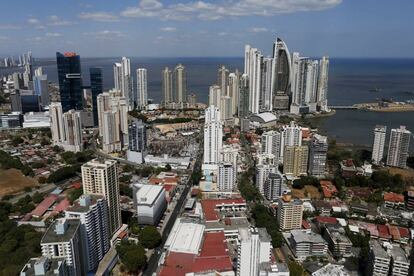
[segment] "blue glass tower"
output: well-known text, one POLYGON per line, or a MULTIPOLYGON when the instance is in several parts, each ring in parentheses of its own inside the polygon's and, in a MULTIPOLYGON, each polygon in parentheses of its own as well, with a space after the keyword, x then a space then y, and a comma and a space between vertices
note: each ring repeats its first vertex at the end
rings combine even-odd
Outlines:
POLYGON ((66 112, 71 109, 82 110, 83 106, 82 95, 82 80, 81 75, 80 56, 75 53, 71 52, 61 53, 57 52, 56 55, 58 73, 58 77, 60 92, 61 101, 63 112, 66 112))
POLYGON ((92 67, 89 69, 90 75, 90 87, 92 95, 94 123, 96 127, 98 124, 97 102, 97 96, 102 93, 103 93, 103 87, 102 68, 100 67, 92 67))

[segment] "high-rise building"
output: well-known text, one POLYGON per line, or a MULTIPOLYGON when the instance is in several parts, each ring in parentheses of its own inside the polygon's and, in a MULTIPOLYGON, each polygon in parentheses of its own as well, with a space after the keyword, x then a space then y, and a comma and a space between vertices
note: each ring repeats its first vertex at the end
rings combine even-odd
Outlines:
POLYGON ((181 64, 179 64, 175 67, 174 72, 173 78, 174 88, 174 92, 173 99, 174 97, 174 102, 181 103, 185 103, 187 99, 187 85, 186 72, 185 67, 181 64))
POLYGON ((239 81, 240 76, 238 71, 236 69, 236 72, 232 73, 229 74, 228 79, 228 96, 230 96, 232 100, 232 108, 233 114, 231 115, 236 115, 238 114, 239 96, 240 92, 239 91, 240 79, 239 81))
POLYGON ((220 109, 222 117, 222 120, 225 121, 229 119, 233 118, 232 104, 232 100, 231 97, 227 96, 221 96, 220 103, 220 109))
POLYGON ((272 108, 273 100, 273 93, 272 91, 273 85, 272 83, 274 75, 273 69, 274 71, 274 59, 269 57, 265 58, 261 58, 261 79, 260 84, 261 86, 260 91, 259 108, 260 112, 268 112, 272 111, 273 107, 272 108))
POLYGON ((258 164, 260 165, 256 165, 256 171, 255 184, 261 194, 264 195, 265 193, 265 187, 270 173, 275 173, 277 172, 277 168, 275 165, 271 164, 258 164))
POLYGON ((308 170, 310 175, 317 177, 323 177, 325 176, 327 157, 328 148, 328 144, 327 137, 317 134, 315 134, 312 139, 309 145, 309 166, 308 170))
POLYGON ((90 86, 92 101, 92 107, 94 123, 94 126, 98 126, 99 121, 98 118, 97 99, 98 95, 102 94, 103 92, 103 85, 102 68, 100 67, 92 67, 89 69, 90 75, 90 86))
POLYGON ((370 243, 370 249, 367 268, 367 275, 385 275, 383 276, 389 275, 390 267, 391 263, 391 259, 390 257, 381 245, 378 240, 371 240, 370 243))
POLYGON ((85 275, 84 267, 83 263, 84 259, 82 248, 82 243, 80 233, 80 219, 66 219, 62 218, 54 221, 49 227, 43 236, 40 243, 42 254, 45 257, 51 259, 59 259, 64 258, 70 275, 78 276, 85 275))
POLYGON ((286 145, 287 146, 301 146, 302 144, 302 128, 296 124, 293 120, 290 124, 291 125, 286 125, 282 127, 281 132, 281 140, 280 147, 281 145, 280 156, 280 161, 283 162, 284 153, 286 145))
POLYGON ((409 148, 411 133, 405 126, 401 126, 397 129, 391 129, 390 139, 388 149, 387 162, 387 166, 391 166, 395 167, 406 168, 406 164, 409 152, 409 148))
POLYGON ((386 134, 387 126, 377 125, 374 130, 374 137, 372 155, 372 160, 374 164, 380 164, 381 160, 383 159, 384 149, 386 137, 386 134))
POLYGON ((33 83, 34 91, 36 95, 40 96, 41 100, 41 104, 43 108, 49 105, 50 103, 50 99, 49 95, 48 84, 47 75, 42 75, 38 76, 35 76, 33 79, 33 83))
POLYGON ((162 72, 162 84, 163 100, 164 104, 169 103, 174 101, 173 94, 173 88, 172 71, 167 67, 166 66, 162 72))
POLYGON ((221 114, 218 108, 214 106, 210 106, 210 107, 206 109, 205 113, 204 134, 204 153, 203 164, 208 165, 217 165, 219 161, 220 156, 220 152, 222 148, 222 144, 223 126, 221 120, 221 114))
POLYGON ((104 196, 108 205, 109 223, 109 232, 111 237, 121 226, 121 214, 120 205, 117 162, 113 160, 94 159, 81 166, 83 187, 84 194, 96 195, 100 195, 104 196))
POLYGON ((122 95, 126 100, 130 110, 134 107, 135 98, 133 94, 133 79, 131 75, 130 60, 129 58, 123 57, 122 58, 121 65, 122 65, 121 69, 122 75, 121 89, 122 95))
POLYGON ((228 92, 229 76, 229 70, 223 65, 222 64, 218 70, 217 84, 220 88, 221 94, 222 92, 221 96, 228 96, 228 92))
POLYGON ((238 116, 240 119, 248 117, 250 113, 249 108, 249 100, 250 94, 249 96, 250 91, 249 86, 249 78, 247 74, 243 74, 241 78, 240 77, 239 88, 239 95, 238 112, 238 116))
POLYGON ((80 112, 72 109, 67 112, 63 114, 64 138, 64 140, 61 145, 67 151, 78 152, 83 150, 82 126, 80 112))
MULTIPOLYGON (((221 90, 220 86, 217 85, 213 85, 209 87, 209 106, 215 106, 221 108, 221 90)), ((220 111, 222 111, 221 109, 220 111)))
POLYGON ((265 154, 273 154, 279 161, 281 149, 281 133, 277 131, 271 130, 273 131, 268 131, 263 133, 261 137, 261 152, 265 154))
POLYGON ((232 163, 220 163, 218 167, 218 173, 217 182, 219 190, 223 192, 230 192, 235 190, 236 186, 236 172, 235 168, 232 163))
POLYGON ((318 108, 322 111, 326 112, 329 111, 328 104, 327 95, 328 97, 328 83, 329 63, 329 59, 327 56, 323 56, 321 60, 319 62, 319 70, 318 87, 317 96, 318 108))
POLYGON ((147 69, 143 68, 139 68, 136 70, 137 78, 137 99, 136 103, 137 107, 141 109, 145 109, 148 103, 147 88, 147 69))
POLYGON ((288 191, 287 187, 284 183, 284 179, 282 175, 279 171, 276 170, 276 172, 269 173, 268 178, 264 185, 264 195, 267 200, 271 201, 275 201, 279 198, 286 192, 288 191))
POLYGON ((192 108, 196 107, 197 103, 197 98, 196 94, 192 93, 193 94, 188 95, 188 99, 187 100, 190 108, 192 108))
POLYGON ((46 275, 61 276, 66 276, 68 273, 65 258, 60 258, 50 259, 44 256, 36 258, 31 258, 25 265, 20 272, 20 276, 42 276, 46 275))
POLYGON ((51 129, 52 141, 54 145, 59 145, 64 141, 65 137, 63 119, 63 115, 62 106, 60 102, 52 102, 49 107, 49 112, 51 120, 51 129))
POLYGON ((82 110, 83 106, 82 97, 82 80, 81 73, 80 56, 75 53, 71 52, 61 53, 57 52, 56 55, 60 96, 63 112, 65 112, 71 109, 82 110))
POLYGON ((307 146, 286 146, 284 152, 283 171, 286 175, 294 177, 299 177, 307 174, 308 157, 309 149, 307 146))
POLYGON ((97 96, 98 121, 99 125, 99 133, 102 138, 102 147, 105 152, 110 153, 120 151, 128 145, 128 107, 127 100, 123 97, 120 96, 120 92, 115 90, 108 93, 103 93, 97 96))
POLYGON ((108 208, 107 203, 104 197, 100 195, 82 195, 79 199, 74 202, 72 206, 65 211, 65 217, 68 219, 80 219, 80 237, 82 241, 84 271, 94 271, 110 247, 110 241, 108 219, 108 208))
POLYGON ((118 91, 122 91, 122 64, 120 63, 115 63, 113 64, 114 82, 114 89, 118 91))
POLYGON ((277 218, 279 225, 279 229, 282 231, 287 231, 295 229, 300 229, 302 224, 303 210, 303 202, 297 198, 292 200, 290 195, 283 195, 278 201, 277 218))
POLYGON ((291 56, 289 52, 288 48, 285 42, 281 38, 277 38, 273 45, 273 57, 276 61, 274 82, 273 86, 274 88, 274 92, 279 92, 279 91, 283 92, 288 95, 290 93, 291 67, 291 56))
POLYGON ((138 163, 140 164, 144 162, 144 158, 147 147, 147 138, 146 125, 141 120, 136 119, 129 124, 128 132, 129 138, 128 146, 127 159, 132 162, 138 163))
POLYGON ((237 270, 236 275, 239 276, 250 275, 255 276, 259 275, 259 270, 260 264, 266 262, 270 262, 271 258, 272 245, 271 244, 271 239, 265 228, 255 228, 251 229, 245 228, 239 228, 238 239, 239 240, 237 254, 238 252, 237 265, 237 270))
POLYGON ((262 55, 260 51, 256 48, 252 48, 250 45, 246 45, 245 50, 245 55, 244 74, 247 74, 249 81, 249 111, 254 114, 258 114, 260 111, 260 104, 259 106, 261 83, 260 85, 261 77, 261 65, 262 55))

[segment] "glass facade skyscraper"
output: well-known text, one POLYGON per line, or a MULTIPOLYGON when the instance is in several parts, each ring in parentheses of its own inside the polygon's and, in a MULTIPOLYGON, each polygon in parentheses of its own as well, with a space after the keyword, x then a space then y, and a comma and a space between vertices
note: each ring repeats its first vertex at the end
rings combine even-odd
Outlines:
POLYGON ((97 97, 98 95, 103 93, 103 87, 102 68, 100 67, 92 67, 89 69, 90 75, 90 87, 92 95, 93 110, 94 124, 96 126, 98 125, 98 121, 97 102, 97 97))
POLYGON ((82 80, 81 75, 80 56, 75 53, 71 52, 67 52, 63 54, 57 51, 56 56, 58 73, 58 77, 61 101, 63 112, 67 112, 71 109, 82 110, 83 106, 82 95, 82 80))

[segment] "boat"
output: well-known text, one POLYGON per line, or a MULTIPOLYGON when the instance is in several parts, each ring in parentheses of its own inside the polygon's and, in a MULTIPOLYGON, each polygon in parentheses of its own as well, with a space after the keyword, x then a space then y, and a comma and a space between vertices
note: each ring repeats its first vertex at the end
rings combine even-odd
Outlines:
POLYGON ((381 89, 376 87, 376 88, 369 89, 369 92, 381 92, 381 89))

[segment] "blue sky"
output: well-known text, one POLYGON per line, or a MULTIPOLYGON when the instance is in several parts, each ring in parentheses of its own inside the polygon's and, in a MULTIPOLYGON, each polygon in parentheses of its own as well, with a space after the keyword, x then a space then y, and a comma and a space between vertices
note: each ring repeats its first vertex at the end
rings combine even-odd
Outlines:
POLYGON ((412 13, 414 9, 414 0, 242 0, 238 1, 232 0, 174 0, 170 1, 154 0, 38 0, 15 0, 1 2, 0 31, 0 56, 13 55, 30 50, 38 57, 52 57, 56 51, 76 51, 82 56, 172 56, 242 56, 245 43, 261 49, 264 54, 271 54, 272 43, 278 35, 285 40, 291 51, 298 51, 307 56, 320 56, 324 54, 334 57, 414 57, 414 21, 412 13))

